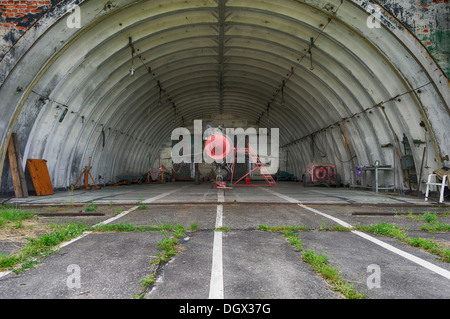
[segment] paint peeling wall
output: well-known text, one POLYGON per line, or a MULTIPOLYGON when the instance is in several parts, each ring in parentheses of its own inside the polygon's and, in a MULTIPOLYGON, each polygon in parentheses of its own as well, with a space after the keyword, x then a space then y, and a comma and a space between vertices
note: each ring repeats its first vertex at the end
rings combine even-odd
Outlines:
POLYGON ((441 0, 437 1, 431 0, 379 0, 377 2, 392 14, 416 36, 428 50, 449 78, 450 72, 450 19, 449 21, 450 8, 448 4, 448 0, 441 0))
MULTIPOLYGON (((429 51, 434 58, 438 63, 448 78, 450 74, 450 21, 448 17, 450 13, 450 8, 447 0, 378 0, 377 3, 382 6, 393 15, 415 35, 429 51)), ((10 49, 27 29, 33 26, 36 21, 55 5, 70 1, 58 0, 35 1, 13 0, 6 1, 2 0, 0 3, 0 60, 4 58, 5 53, 10 49)), ((370 1, 354 1, 364 7, 372 3, 370 1)))
MULTIPOLYGON (((393 15, 413 33, 424 45, 438 63, 448 78, 450 74, 450 21, 448 17, 450 13, 450 8, 448 5, 448 0, 406 0, 402 1, 394 0, 378 0, 377 3, 382 6, 393 15)), ((5 53, 12 47, 26 30, 34 25, 36 21, 54 6, 65 1, 57 0, 36 1, 12 0, 2 0, 0 3, 0 60, 4 58, 5 53)), ((371 4, 370 1, 355 1, 360 3, 363 7, 371 4)))
POLYGON ((0 59, 2 59, 7 51, 13 46, 24 32, 29 28, 43 15, 54 5, 59 1, 54 0, 52 1, 36 1, 10 0, 8 1, 0 1, 0 48, 0 59))

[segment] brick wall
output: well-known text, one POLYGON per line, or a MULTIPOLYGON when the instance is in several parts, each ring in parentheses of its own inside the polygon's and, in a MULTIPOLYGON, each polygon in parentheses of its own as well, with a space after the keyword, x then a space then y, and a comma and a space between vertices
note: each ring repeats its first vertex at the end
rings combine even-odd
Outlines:
POLYGON ((8 33, 11 29, 20 30, 24 31, 28 28, 30 24, 34 22, 37 17, 43 14, 46 10, 52 6, 52 1, 49 0, 45 1, 16 0, 4 1, 6 0, 0 0, 0 36, 3 36, 8 33))

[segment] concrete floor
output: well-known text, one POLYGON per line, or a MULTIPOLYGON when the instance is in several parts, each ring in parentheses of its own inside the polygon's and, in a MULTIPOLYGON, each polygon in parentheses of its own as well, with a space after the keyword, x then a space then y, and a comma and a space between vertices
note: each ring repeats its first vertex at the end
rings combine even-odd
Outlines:
MULTIPOLYGON (((97 190, 55 191, 55 195, 38 197, 34 196, 20 199, 12 198, 7 203, 14 205, 48 205, 57 204, 64 205, 88 203, 92 201, 97 204, 135 204, 141 201, 154 204, 187 203, 217 203, 217 190, 212 187, 211 183, 204 183, 199 185, 189 182, 175 182, 177 183, 132 185, 128 186, 107 187, 97 190)), ((341 188, 311 187, 304 187, 301 183, 281 182, 275 188, 265 187, 236 187, 230 190, 225 190, 225 203, 284 203, 288 202, 308 204, 347 204, 370 205, 393 205, 397 206, 420 205, 432 205, 436 203, 432 201, 426 203, 424 199, 411 196, 403 196, 391 193, 378 193, 368 190, 341 188)))
MULTIPOLYGON (((218 245, 216 239, 219 211, 221 224, 230 227, 230 231, 221 233, 220 250, 224 299, 338 299, 343 297, 334 291, 326 281, 299 258, 301 253, 288 243, 281 233, 262 232, 257 230, 259 225, 277 226, 306 225, 311 230, 297 232, 306 249, 312 249, 327 256, 331 265, 340 270, 344 278, 371 299, 450 299, 450 277, 444 278, 450 271, 450 264, 438 260, 437 256, 388 237, 372 235, 381 245, 350 232, 319 231, 323 228, 343 222, 354 225, 386 222, 407 228, 409 236, 438 239, 443 243, 450 244, 450 233, 431 234, 420 230, 424 222, 391 213, 406 212, 422 213, 426 211, 447 213, 438 217, 441 222, 449 224, 448 207, 439 208, 434 205, 425 205, 423 199, 357 190, 318 188, 304 188, 298 183, 280 183, 277 188, 242 187, 224 191, 211 188, 210 184, 196 185, 189 183, 171 183, 163 185, 137 185, 105 188, 91 191, 59 192, 52 196, 13 200, 9 203, 27 205, 47 205, 94 202, 101 204, 106 216, 42 218, 46 223, 76 221, 94 224, 102 221, 111 224, 130 223, 138 226, 168 223, 189 226, 197 223, 199 231, 187 233, 180 245, 180 252, 159 271, 156 284, 144 297, 148 299, 163 300, 208 299, 213 280, 213 257, 218 245), (381 288, 368 289, 369 265, 378 265, 381 270, 381 288), (117 217, 107 204, 122 205, 128 212, 117 217), (138 202, 146 203, 146 210, 130 209, 138 202)), ((19 275, 0 273, 0 298, 97 299, 129 299, 142 289, 139 281, 158 269, 148 263, 155 258, 162 235, 159 231, 139 233, 92 233, 63 248, 55 254, 47 257, 36 267, 19 275), (81 288, 77 289, 67 287, 67 266, 77 264, 81 270, 81 288)))

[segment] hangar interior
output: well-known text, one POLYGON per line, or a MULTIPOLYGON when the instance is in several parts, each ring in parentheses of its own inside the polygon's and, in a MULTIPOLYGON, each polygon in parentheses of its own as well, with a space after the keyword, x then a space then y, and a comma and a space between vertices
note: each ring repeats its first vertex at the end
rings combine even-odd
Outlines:
MULTIPOLYGON (((436 170, 449 166, 450 116, 448 101, 448 76, 438 59, 399 18, 387 9, 389 1, 337 0, 201 0, 197 1, 161 0, 67 1, 51 1, 40 14, 23 14, 30 19, 23 31, 9 31, 2 38, 1 79, 0 159, 1 193, 8 194, 15 190, 7 151, 13 133, 17 134, 22 166, 26 168, 28 159, 45 159, 53 189, 67 189, 74 185, 88 162, 94 183, 101 185, 117 183, 122 173, 144 173, 164 165, 169 171, 174 168, 170 155, 172 130, 181 127, 192 129, 195 120, 202 120, 204 130, 207 125, 247 129, 278 128, 280 133, 280 172, 292 175, 295 181, 304 181, 308 163, 332 163, 340 176, 340 187, 361 186, 361 169, 378 165, 390 168, 389 173, 380 175, 380 184, 392 186, 396 192, 425 191, 427 177, 436 170)), ((203 180, 207 179, 211 166, 199 167, 203 180)), ((448 10, 448 3, 442 3, 439 10, 448 10)), ((433 22, 433 12, 424 17, 433 22)))

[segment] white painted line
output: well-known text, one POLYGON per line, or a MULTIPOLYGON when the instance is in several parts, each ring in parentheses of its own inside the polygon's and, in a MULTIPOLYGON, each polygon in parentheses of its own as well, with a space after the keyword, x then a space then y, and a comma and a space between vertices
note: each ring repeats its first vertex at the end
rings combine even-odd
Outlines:
MULTIPOLYGON (((214 235, 213 256, 211 277, 209 299, 224 299, 223 269, 223 255, 222 248, 223 232, 215 232, 214 235)), ((222 227, 222 219, 223 207, 221 204, 217 209, 216 228, 222 227)))
POLYGON ((57 247, 52 250, 57 250, 65 247, 83 238, 92 233, 93 232, 85 232, 80 236, 67 242, 61 244, 57 247))
POLYGON ((373 237, 367 234, 357 231, 351 231, 355 234, 370 241, 403 257, 407 259, 444 277, 450 280, 450 271, 444 269, 422 259, 413 255, 396 248, 373 237))
POLYGON ((180 190, 187 188, 189 186, 183 186, 185 187, 178 188, 172 191, 165 193, 162 194, 151 198, 144 201, 143 200, 143 204, 149 204, 154 202, 158 200, 173 194, 174 193, 180 190))
MULTIPOLYGON (((450 280, 450 271, 437 266, 420 258, 396 248, 395 247, 373 237, 367 234, 357 231, 352 231, 352 233, 372 242, 390 251, 411 261, 450 280)), ((324 213, 312 208, 306 206, 300 203, 298 206, 313 212, 334 221, 339 224, 350 229, 354 228, 353 226, 339 219, 324 213)), ((296 201, 295 199, 289 197, 284 195, 280 196, 281 194, 271 191, 270 192, 292 203, 296 201)))
POLYGON ((225 202, 225 198, 224 191, 223 189, 218 189, 218 201, 219 203, 223 203, 225 202))
POLYGON ((329 215, 321 212, 317 210, 306 206, 302 204, 299 204, 299 206, 303 208, 313 212, 327 218, 332 220, 344 227, 349 228, 353 228, 353 226, 339 219, 329 215))
MULTIPOLYGON (((98 226, 110 224, 112 222, 121 218, 138 209, 139 207, 140 206, 135 206, 130 209, 130 210, 123 212, 120 214, 112 218, 98 224, 93 227, 98 226)), ((144 204, 149 204, 157 200, 161 199, 170 195, 178 191, 179 190, 186 188, 188 186, 185 186, 178 189, 150 198, 142 202, 144 204)))
POLYGON ((222 232, 215 232, 214 237, 213 260, 210 287, 209 299, 224 299, 223 271, 222 252, 222 232))
MULTIPOLYGON (((392 246, 365 233, 357 231, 352 231, 352 233, 372 242, 382 247, 403 257, 413 262, 434 272, 450 280, 450 272, 444 269, 422 259, 392 246)), ((324 213, 312 208, 310 208, 304 205, 298 205, 301 207, 311 211, 332 220, 341 225, 347 228, 351 229, 355 228, 353 226, 339 219, 324 213)))
MULTIPOLYGON (((135 206, 129 210, 122 213, 112 218, 97 224, 93 227, 110 224, 112 222, 121 218, 138 209, 139 207, 140 206, 135 206)), ((78 237, 67 242, 63 243, 58 246, 53 249, 57 250, 65 247, 87 236, 93 232, 84 232, 83 234, 78 237)), ((151 203, 157 200, 165 197, 174 193, 179 190, 180 190, 185 188, 189 186, 185 186, 180 188, 173 191, 162 194, 149 199, 143 202, 144 203, 151 203)), ((0 278, 4 277, 12 273, 11 271, 8 271, 4 272, 0 272, 0 278)))
MULTIPOLYGON (((440 275, 450 280, 450 272, 444 269, 422 259, 392 246, 365 233, 357 231, 352 231, 352 233, 357 235, 378 245, 411 261, 440 275)), ((332 220, 341 225, 348 228, 353 229, 353 226, 339 219, 324 213, 312 208, 310 208, 304 205, 298 205, 301 207, 311 211, 332 220)))
MULTIPOLYGON (((214 232, 213 256, 212 261, 212 267, 210 285, 209 299, 224 299, 224 292, 223 269, 223 254, 222 250, 223 232, 214 232)), ((223 205, 217 206, 217 211, 215 229, 219 228, 223 226, 223 205)), ((219 188, 218 193, 218 202, 224 202, 224 190, 219 188)))
POLYGON ((223 225, 223 206, 221 205, 220 204, 217 208, 216 223, 215 227, 217 228, 215 229, 222 227, 223 225))
POLYGON ((139 207, 140 206, 135 206, 129 210, 121 213, 122 214, 118 214, 118 215, 107 220, 99 223, 95 225, 94 226, 94 227, 99 226, 106 225, 112 223, 112 222, 117 220, 121 218, 138 209, 139 207))
POLYGON ((266 191, 291 203, 297 204, 301 204, 301 202, 288 196, 284 195, 267 188, 262 187, 262 189, 266 191))

